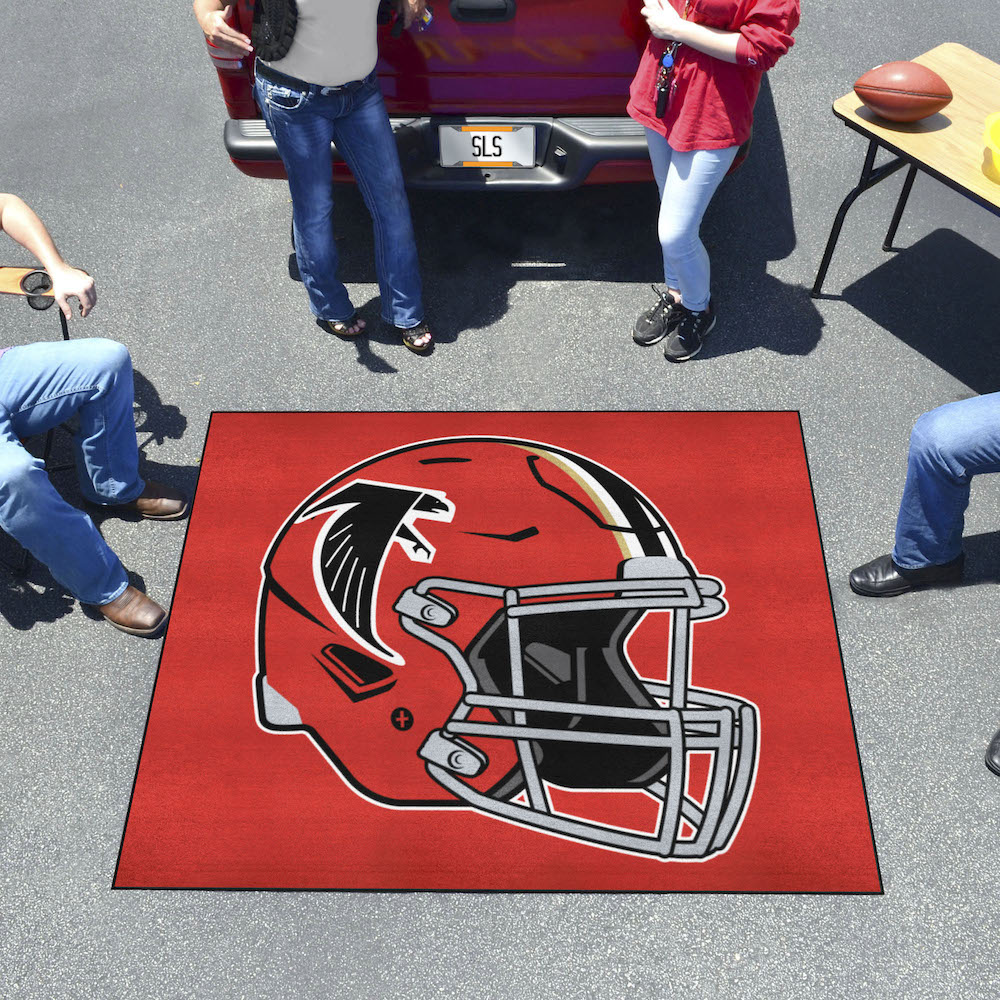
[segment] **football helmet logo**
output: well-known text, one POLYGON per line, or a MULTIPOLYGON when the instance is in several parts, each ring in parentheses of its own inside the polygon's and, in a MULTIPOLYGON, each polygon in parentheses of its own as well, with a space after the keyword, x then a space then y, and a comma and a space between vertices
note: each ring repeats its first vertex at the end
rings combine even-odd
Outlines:
POLYGON ((692 626, 727 612, 721 581, 696 573, 665 518, 648 498, 605 466, 556 446, 504 437, 458 437, 415 443, 373 457, 335 476, 302 503, 276 535, 263 561, 258 617, 257 718, 263 729, 306 733, 351 788, 376 804, 406 808, 473 808, 496 818, 599 847, 669 859, 701 860, 729 848, 754 789, 759 715, 752 702, 690 683, 692 626), (641 814, 650 818, 642 829, 621 818, 641 814))
POLYGON ((393 544, 398 542, 412 561, 431 563, 434 549, 419 533, 415 522, 420 517, 450 520, 454 510, 443 494, 358 479, 337 490, 299 515, 298 521, 307 520, 325 512, 333 512, 317 536, 313 559, 314 579, 328 610, 338 625, 367 650, 401 665, 402 658, 383 644, 376 634, 374 598, 385 561, 393 544))

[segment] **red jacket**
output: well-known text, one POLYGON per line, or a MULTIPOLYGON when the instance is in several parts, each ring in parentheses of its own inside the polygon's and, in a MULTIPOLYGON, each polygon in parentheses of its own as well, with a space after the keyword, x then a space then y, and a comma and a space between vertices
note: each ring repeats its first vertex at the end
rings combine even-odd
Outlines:
MULTIPOLYGON (((662 119, 655 118, 655 84, 661 58, 669 42, 651 36, 631 86, 627 113, 635 120, 665 136, 674 150, 719 149, 741 144, 750 136, 753 109, 762 77, 793 44, 792 34, 800 19, 800 0, 690 0, 688 19, 707 26, 740 33, 734 65, 681 44, 677 50, 666 113, 662 119)), ((686 0, 668 0, 682 14, 686 0)))

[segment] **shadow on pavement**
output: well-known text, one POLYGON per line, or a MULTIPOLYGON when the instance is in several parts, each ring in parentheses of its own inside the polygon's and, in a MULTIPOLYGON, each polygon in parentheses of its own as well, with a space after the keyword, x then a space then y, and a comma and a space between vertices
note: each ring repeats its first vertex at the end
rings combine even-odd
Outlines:
MULTIPOLYGON (((53 622, 73 611, 76 601, 55 583, 45 568, 33 561, 27 577, 14 574, 6 566, 0 567, 0 618, 17 631, 27 631, 39 622, 53 622)), ((4 536, 0 545, 0 559, 16 558, 11 540, 4 536)))
MULTIPOLYGON (((357 362, 374 374, 394 374, 399 370, 371 349, 368 343, 396 344, 399 336, 380 320, 380 297, 376 297, 361 305, 357 305, 357 312, 366 324, 364 332, 356 337, 338 337, 323 326, 320 320, 316 320, 318 326, 332 338, 352 343, 357 350, 357 362)), ((294 250, 288 256, 288 273, 291 280, 302 283, 302 279, 294 250)), ((369 279, 375 281, 374 270, 369 279)), ((359 208, 362 212, 366 211, 359 202, 359 208)), ((338 235, 338 242, 344 238, 338 235)))
POLYGON ((785 283, 767 273, 768 263, 788 257, 796 247, 787 162, 772 94, 765 75, 755 109, 753 142, 745 164, 722 183, 707 213, 701 235, 711 257, 713 296, 719 317, 717 327, 700 356, 704 358, 726 354, 735 354, 761 347, 785 355, 806 355, 816 348, 822 336, 823 320, 807 287, 785 283))
MULTIPOLYGON (((509 308, 509 292, 520 281, 574 281, 657 282, 663 277, 655 240, 656 191, 652 184, 626 184, 546 194, 493 192, 483 193, 411 191, 409 195, 417 237, 427 310, 438 343, 453 343, 463 331, 487 328, 502 318, 509 308)), ((337 242, 341 255, 341 277, 347 283, 375 283, 373 248, 368 215, 355 189, 337 188, 338 232, 348 234, 337 242)), ((380 321, 377 302, 361 309, 369 325, 368 338, 376 343, 397 343, 398 334, 380 321)))
MULTIPOLYGON (((0 557, 5 564, 0 566, 0 617, 17 630, 27 630, 40 622, 52 622, 72 612, 77 602, 53 579, 46 566, 32 558, 26 575, 18 574, 5 563, 20 559, 22 550, 7 536, 0 531, 0 557)), ((161 465, 147 461, 142 467, 145 475, 178 485, 192 496, 198 471, 195 467, 161 465)), ((61 493, 72 505, 86 510, 99 530, 104 521, 113 518, 140 521, 139 515, 116 513, 84 503, 79 494, 74 475, 69 473, 68 482, 58 483, 61 493)), ((145 592, 144 578, 138 571, 129 568, 127 559, 123 558, 130 583, 145 592)), ((95 621, 104 620, 96 608, 81 604, 80 608, 85 615, 95 621)), ((148 531, 166 530, 165 526, 149 521, 148 531)))
POLYGON ((909 247, 894 253, 890 259, 846 288, 841 297, 863 314, 979 394, 995 391, 1000 383, 1000 353, 997 336, 997 318, 1000 313, 1000 260, 952 230, 939 228, 909 247))
POLYGON ((140 453, 144 453, 147 446, 151 443, 162 445, 167 438, 181 439, 187 427, 187 419, 176 405, 163 403, 155 386, 139 371, 134 370, 134 416, 140 453), (143 434, 149 435, 143 440, 143 434))
MULTIPOLYGON (((428 312, 438 343, 454 342, 463 331, 489 327, 503 317, 509 308, 510 291, 518 281, 661 283, 662 265, 656 236, 657 194, 653 183, 591 186, 567 192, 535 193, 410 191, 409 195, 419 250, 428 312)), ((738 352, 762 346, 780 353, 802 355, 814 349, 820 338, 823 322, 806 288, 784 284, 767 274, 767 262, 788 257, 795 245, 787 167, 772 96, 766 78, 757 103, 754 141, 746 164, 724 182, 709 209, 701 232, 713 261, 715 297, 725 335, 710 343, 705 354, 738 352)), ((347 283, 372 283, 376 280, 370 219, 357 190, 350 185, 337 188, 335 219, 342 278, 347 283)), ((376 343, 396 342, 397 334, 379 322, 377 308, 363 313, 370 324, 367 338, 376 343)), ((369 352, 365 365, 387 365, 369 352)), ((298 276, 292 256, 288 273, 298 276)))
POLYGON ((964 581, 965 586, 987 583, 1000 583, 1000 530, 963 537, 963 547, 966 554, 964 581))
MULTIPOLYGON (((395 366, 371 349, 371 344, 398 344, 401 336, 380 319, 380 298, 376 296, 358 307, 358 314, 367 322, 364 333, 352 341, 357 353, 357 362, 374 374, 395 374, 398 370, 395 366)), ((330 333, 331 338, 336 336, 330 333)))

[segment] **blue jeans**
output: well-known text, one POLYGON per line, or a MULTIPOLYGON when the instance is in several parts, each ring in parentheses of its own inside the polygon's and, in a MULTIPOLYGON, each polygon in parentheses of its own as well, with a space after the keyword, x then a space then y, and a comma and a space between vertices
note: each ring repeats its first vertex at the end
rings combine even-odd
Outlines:
POLYGON ((700 150, 681 152, 672 149, 664 136, 646 127, 647 141, 655 178, 660 192, 661 204, 658 220, 658 235, 663 254, 665 282, 668 288, 679 291, 683 305, 694 311, 703 311, 708 307, 710 296, 710 264, 708 254, 699 236, 700 225, 712 197, 734 161, 739 145, 719 150, 700 150))
POLYGON ((0 527, 48 567, 53 577, 82 603, 108 604, 127 588, 127 574, 86 513, 68 504, 54 489, 41 462, 25 449, 19 439, 45 432, 76 415, 80 420, 74 448, 81 489, 86 499, 99 504, 121 504, 137 498, 145 486, 138 472, 138 457, 133 414, 133 385, 131 359, 125 347, 106 339, 83 339, 13 347, 0 355, 0 527))
POLYGON ((345 321, 355 312, 346 288, 337 276, 338 258, 333 229, 332 141, 351 170, 373 220, 376 267, 384 321, 408 329, 418 326, 424 318, 420 275, 412 223, 395 141, 374 71, 359 85, 337 90, 307 84, 300 88, 275 84, 257 75, 254 92, 285 167, 291 195, 297 260, 313 313, 321 320, 345 321))
POLYGON ((960 556, 965 511, 969 503, 971 480, 974 475, 1000 471, 1000 396, 998 392, 944 405, 922 415, 917 421, 911 434, 907 476, 897 522, 896 541, 892 556, 897 565, 906 570, 947 563, 960 556))

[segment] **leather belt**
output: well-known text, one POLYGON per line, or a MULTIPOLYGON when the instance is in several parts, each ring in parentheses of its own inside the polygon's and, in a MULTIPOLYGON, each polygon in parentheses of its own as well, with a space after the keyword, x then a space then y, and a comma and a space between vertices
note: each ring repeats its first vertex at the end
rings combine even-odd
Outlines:
POLYGON ((334 86, 324 86, 313 84, 274 69, 259 59, 255 63, 255 74, 262 79, 280 86, 286 86, 299 91, 315 90, 323 94, 356 90, 364 84, 366 80, 351 81, 342 85, 334 86))

